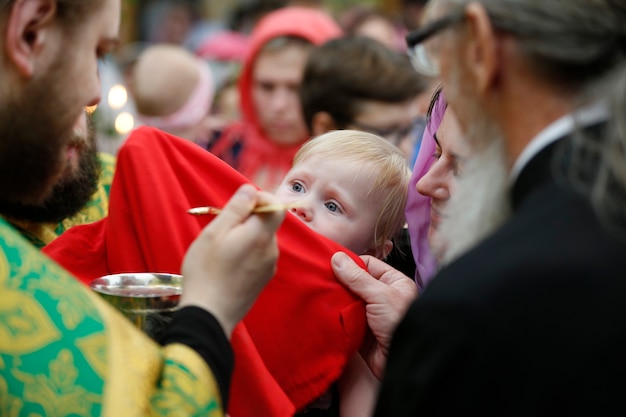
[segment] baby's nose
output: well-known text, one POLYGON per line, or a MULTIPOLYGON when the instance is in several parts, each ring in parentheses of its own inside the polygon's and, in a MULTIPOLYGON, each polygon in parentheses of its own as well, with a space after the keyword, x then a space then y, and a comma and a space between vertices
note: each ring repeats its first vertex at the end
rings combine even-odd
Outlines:
POLYGON ((304 203, 300 203, 295 207, 291 208, 291 212, 304 221, 310 221, 312 217, 312 214, 310 209, 304 203))

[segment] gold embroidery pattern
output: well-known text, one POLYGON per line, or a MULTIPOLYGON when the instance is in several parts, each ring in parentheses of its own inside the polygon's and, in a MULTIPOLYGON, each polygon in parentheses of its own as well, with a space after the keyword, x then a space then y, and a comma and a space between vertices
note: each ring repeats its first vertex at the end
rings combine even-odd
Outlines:
MULTIPOLYGON (((0 411, 2 416, 9 415, 92 416, 99 415, 103 386, 102 375, 88 364, 93 361, 86 358, 95 353, 82 351, 79 340, 103 334, 104 327, 96 309, 83 301, 88 290, 34 248, 0 219, 0 411), (75 306, 69 309, 63 305, 75 306), (80 309, 80 314, 75 313, 76 309, 80 309)), ((97 355, 102 356, 102 347, 97 355)))
POLYGON ((100 401, 98 396, 91 394, 84 388, 76 382, 78 371, 74 363, 73 356, 69 350, 65 349, 60 351, 58 357, 49 363, 49 377, 40 374, 36 375, 25 374, 18 372, 17 378, 25 383, 24 396, 25 401, 39 404, 45 411, 45 415, 56 416, 66 416, 74 414, 81 416, 89 415, 94 402, 100 401))
POLYGON ((59 338, 60 333, 45 311, 34 298, 14 288, 25 278, 21 275, 17 275, 15 279, 9 280, 10 271, 9 262, 4 252, 0 252, 0 288, 4 288, 0 292, 0 352, 6 352, 12 354, 17 354, 21 352, 30 352, 59 338))
POLYGON ((223 416, 219 391, 210 369, 196 352, 184 345, 170 345, 163 349, 138 330, 126 319, 96 295, 90 292, 28 243, 4 221, 0 218, 0 415, 12 417, 25 416, 78 416, 129 417, 165 415, 223 416))
POLYGON ((161 389, 153 399, 153 407, 162 415, 182 416, 199 415, 212 417, 222 416, 219 389, 208 368, 202 359, 193 351, 186 346, 176 344, 167 346, 165 350, 167 358, 161 381, 161 389))
POLYGON ((106 377, 108 359, 107 340, 104 333, 96 333, 77 340, 76 345, 80 348, 85 358, 93 370, 103 379, 106 377))
POLYGON ((210 417, 223 416, 218 386, 208 366, 198 354, 186 345, 173 344, 160 349, 155 343, 126 320, 103 302, 95 302, 107 324, 109 341, 124 340, 121 344, 110 343, 108 368, 109 376, 105 394, 105 405, 102 415, 110 417, 150 415, 155 416, 205 416, 210 417))
POLYGON ((101 219, 107 216, 109 203, 109 193, 113 178, 116 160, 112 155, 101 153, 98 155, 100 163, 101 171, 98 184, 98 189, 81 211, 72 217, 64 220, 56 227, 56 234, 60 235, 65 231, 74 226, 90 223, 101 219))
POLYGON ((29 289, 42 291, 46 293, 52 298, 58 301, 57 311, 62 319, 64 326, 71 330, 75 329, 80 323, 84 321, 87 315, 93 315, 97 314, 91 303, 84 297, 79 297, 77 293, 72 297, 68 297, 67 284, 66 280, 44 280, 31 280, 28 285, 29 289))
POLYGON ((18 417, 23 406, 23 402, 18 398, 14 396, 9 393, 7 384, 0 374, 0 396, 3 400, 0 403, 0 415, 8 417, 18 417))
POLYGON ((12 354, 18 354, 32 352, 60 338, 60 332, 48 316, 43 308, 32 298, 23 293, 5 288, 0 297, 0 351, 12 354))

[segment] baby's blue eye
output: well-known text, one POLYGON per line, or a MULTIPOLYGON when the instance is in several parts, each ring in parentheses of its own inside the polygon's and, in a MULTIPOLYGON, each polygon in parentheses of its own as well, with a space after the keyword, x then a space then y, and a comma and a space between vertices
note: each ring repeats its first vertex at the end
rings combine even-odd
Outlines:
POLYGON ((292 185, 292 190, 299 193, 304 191, 304 187, 299 183, 295 183, 293 184, 292 185))
POLYGON ((339 211, 339 207, 336 203, 332 202, 329 202, 325 203, 325 205, 328 210, 332 212, 337 212, 339 211))

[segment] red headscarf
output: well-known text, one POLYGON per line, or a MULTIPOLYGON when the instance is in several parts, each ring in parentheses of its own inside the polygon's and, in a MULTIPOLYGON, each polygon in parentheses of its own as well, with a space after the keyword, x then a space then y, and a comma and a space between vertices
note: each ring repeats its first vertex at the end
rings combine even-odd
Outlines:
POLYGON ((283 36, 295 36, 309 41, 315 45, 319 45, 330 39, 341 35, 341 30, 337 23, 327 14, 310 8, 300 7, 287 7, 268 14, 256 25, 251 35, 249 47, 239 80, 240 103, 242 115, 242 121, 227 128, 222 137, 211 150, 230 164, 235 165, 224 152, 232 148, 237 141, 242 141, 242 147, 237 159, 236 169, 263 189, 270 184, 277 184, 291 167, 293 158, 300 145, 310 137, 303 137, 300 143, 290 146, 282 146, 275 143, 265 135, 259 124, 252 97, 252 79, 254 63, 261 48, 272 39, 283 36), (256 174, 262 169, 267 180, 262 184, 256 174))

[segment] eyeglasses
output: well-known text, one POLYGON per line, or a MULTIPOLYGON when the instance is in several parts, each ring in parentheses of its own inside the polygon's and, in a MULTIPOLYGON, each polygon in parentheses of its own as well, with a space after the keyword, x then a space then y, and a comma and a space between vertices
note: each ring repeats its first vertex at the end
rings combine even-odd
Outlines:
POLYGON ((439 63, 433 50, 429 51, 425 41, 432 36, 454 24, 461 22, 464 18, 465 14, 464 10, 454 12, 439 19, 435 20, 412 32, 406 36, 406 41, 409 48, 408 54, 416 71, 426 76, 435 77, 439 75, 439 63))
POLYGON ((379 136, 384 138, 396 146, 397 146, 412 132, 418 128, 421 124, 425 124, 425 118, 422 116, 418 116, 407 125, 400 127, 381 128, 362 123, 355 121, 349 124, 359 130, 365 131, 379 136))

